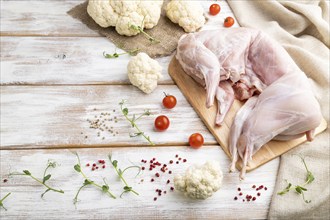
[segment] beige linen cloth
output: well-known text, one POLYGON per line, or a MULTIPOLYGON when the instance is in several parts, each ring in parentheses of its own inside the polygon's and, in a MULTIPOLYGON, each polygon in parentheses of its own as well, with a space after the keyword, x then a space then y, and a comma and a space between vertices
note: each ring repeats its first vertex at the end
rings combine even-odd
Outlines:
POLYGON ((252 0, 248 1, 235 0, 227 0, 241 26, 259 29, 267 33, 281 44, 310 79, 315 91, 316 96, 321 106, 323 115, 328 123, 328 129, 323 133, 317 136, 313 142, 303 144, 287 153, 281 156, 281 160, 275 188, 268 217, 270 219, 330 219, 329 172, 330 168, 329 163, 330 151, 329 142, 329 33, 329 3, 323 0, 285 1, 252 0), (285 179, 294 184, 304 183, 306 172, 300 159, 297 155, 303 155, 309 168, 313 173, 315 177, 315 181, 307 186, 308 191, 305 194, 306 199, 312 199, 311 203, 307 204, 303 200, 297 193, 291 192, 281 196, 276 193, 286 187, 285 179))

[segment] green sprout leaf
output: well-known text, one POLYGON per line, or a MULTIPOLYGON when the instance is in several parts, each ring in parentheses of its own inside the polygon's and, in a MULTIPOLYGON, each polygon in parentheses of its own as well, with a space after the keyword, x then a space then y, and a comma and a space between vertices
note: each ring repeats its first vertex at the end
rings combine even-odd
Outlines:
POLYGON ((49 174, 44 177, 43 178, 43 183, 44 183, 51 178, 51 174, 49 174))
POLYGON ((81 172, 81 168, 79 164, 75 164, 77 165, 74 165, 74 169, 79 173, 81 172))
POLYGON ((27 170, 23 170, 23 173, 30 176, 32 174, 27 170))
POLYGON ((109 188, 109 186, 107 185, 102 185, 102 191, 104 192, 108 192, 109 188))

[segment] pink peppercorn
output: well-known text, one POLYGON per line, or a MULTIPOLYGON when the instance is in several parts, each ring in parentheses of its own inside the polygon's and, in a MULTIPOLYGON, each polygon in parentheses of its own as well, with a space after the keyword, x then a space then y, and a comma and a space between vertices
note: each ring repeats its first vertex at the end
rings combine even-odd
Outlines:
POLYGON ((183 162, 186 162, 188 160, 184 159, 183 158, 183 162))
POLYGON ((258 192, 257 195, 258 196, 262 195, 258 192))
POLYGON ((234 200, 237 200, 239 198, 235 197, 234 196, 234 200))
POLYGON ((170 180, 167 180, 167 184, 171 183, 170 182, 170 180))
POLYGON ((179 155, 174 156, 177 158, 178 156, 179 155))
POLYGON ((154 179, 152 177, 151 182, 154 182, 154 179))
POLYGON ((172 171, 167 172, 170 174, 172 174, 172 171))
POLYGON ((94 163, 93 166, 94 167, 97 165, 94 163))
POLYGON ((239 191, 241 191, 241 188, 236 189, 239 191))
POLYGON ((256 199, 256 197, 254 197, 253 196, 252 201, 255 201, 256 199))
POLYGON ((176 164, 179 164, 179 161, 176 161, 176 164))
POLYGON ((173 191, 174 191, 174 187, 171 187, 170 190, 173 191))
POLYGON ((240 191, 239 196, 242 196, 244 194, 241 192, 240 191))
POLYGON ((159 173, 156 173, 155 176, 158 177, 160 176, 159 173))
POLYGON ((157 199, 157 197, 153 197, 155 198, 152 200, 156 201, 157 199))
POLYGON ((85 165, 88 167, 91 165, 88 163, 85 165))
POLYGON ((172 164, 173 164, 173 160, 170 160, 169 163, 172 164))
POLYGON ((264 189, 266 192, 267 188, 267 187, 265 187, 264 189))
POLYGON ((102 166, 103 170, 106 166, 104 165, 102 166))
POLYGON ((140 168, 143 170, 145 170, 145 167, 140 168))
POLYGON ((253 185, 252 188, 256 188, 256 185, 253 185))

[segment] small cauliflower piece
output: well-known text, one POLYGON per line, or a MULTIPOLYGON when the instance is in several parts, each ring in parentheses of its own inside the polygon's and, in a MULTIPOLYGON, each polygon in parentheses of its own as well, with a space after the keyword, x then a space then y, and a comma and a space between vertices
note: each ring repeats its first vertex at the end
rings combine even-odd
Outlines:
POLYGON ((166 10, 166 14, 169 19, 174 23, 178 23, 185 31, 186 32, 195 32, 204 25, 205 21, 206 21, 204 16, 203 13, 203 8, 199 2, 180 0, 172 0, 172 1, 168 3, 165 10, 166 10))
POLYGON ((137 87, 144 92, 148 94, 152 92, 157 86, 157 84, 158 80, 162 78, 162 68, 157 61, 151 58, 145 53, 139 53, 131 59, 128 64, 127 69, 128 73, 128 77, 130 81, 133 85, 137 87))
POLYGON ((117 33, 121 35, 130 36, 136 35, 140 32, 136 29, 129 27, 132 25, 139 26, 143 29, 145 28, 150 29, 157 25, 160 17, 163 0, 155 0, 151 1, 139 0, 89 0, 87 8, 87 12, 93 19, 97 24, 104 28, 112 26, 116 29, 117 33))
POLYGON ((220 167, 219 163, 215 161, 209 161, 204 164, 200 166, 195 165, 188 168, 184 175, 179 175, 174 177, 174 183, 175 189, 179 191, 184 193, 184 195, 190 198, 197 199, 205 199, 213 195, 213 193, 219 190, 222 184, 223 174, 220 167))

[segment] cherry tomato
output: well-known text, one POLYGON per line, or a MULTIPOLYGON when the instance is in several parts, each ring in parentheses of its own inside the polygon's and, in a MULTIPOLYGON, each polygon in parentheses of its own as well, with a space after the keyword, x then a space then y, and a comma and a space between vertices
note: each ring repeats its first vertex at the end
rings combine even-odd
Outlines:
POLYGON ((231 27, 234 23, 235 22, 233 18, 231 17, 227 17, 224 21, 224 26, 227 27, 231 27))
POLYGON ((212 15, 216 15, 220 12, 221 8, 218 4, 212 4, 209 9, 210 14, 212 15))
POLYGON ((204 142, 204 140, 203 136, 199 133, 196 133, 192 134, 189 138, 189 143, 192 148, 196 148, 196 149, 202 146, 204 142))
POLYGON ((170 109, 174 108, 176 105, 177 101, 175 97, 176 96, 170 95, 165 94, 165 97, 164 97, 162 102, 164 107, 170 109))
POLYGON ((170 123, 169 119, 164 115, 162 115, 158 116, 155 120, 155 124, 154 122, 156 130, 160 131, 164 131, 169 127, 170 123))

